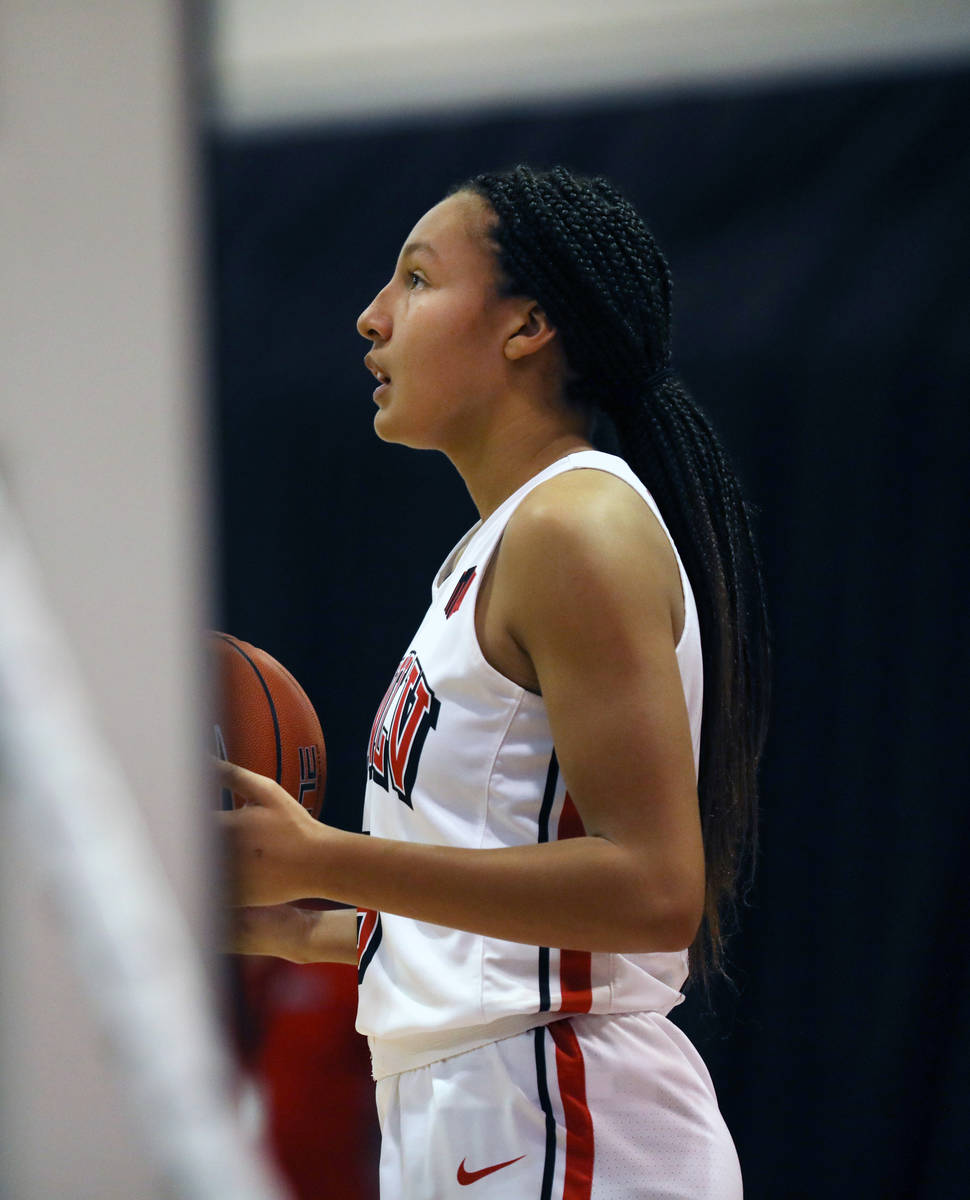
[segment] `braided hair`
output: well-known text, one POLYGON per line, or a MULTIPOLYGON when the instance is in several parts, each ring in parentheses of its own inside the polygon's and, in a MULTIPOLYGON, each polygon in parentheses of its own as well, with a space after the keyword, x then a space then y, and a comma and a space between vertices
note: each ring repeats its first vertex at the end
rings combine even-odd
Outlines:
POLYGON ((636 210, 606 179, 576 177, 561 166, 541 173, 521 164, 508 172, 479 174, 452 190, 483 198, 495 216, 488 233, 497 257, 501 294, 530 296, 542 307, 557 330, 568 365, 567 399, 613 424, 622 456, 654 496, 678 548, 694 592, 700 620, 705 685, 698 785, 706 870, 705 916, 690 951, 692 975, 706 982, 712 972, 724 970, 724 940, 736 913, 737 896, 751 881, 757 838, 757 768, 765 733, 769 675, 769 651, 763 582, 749 516, 736 478, 709 423, 670 367, 672 279, 668 263, 636 210))

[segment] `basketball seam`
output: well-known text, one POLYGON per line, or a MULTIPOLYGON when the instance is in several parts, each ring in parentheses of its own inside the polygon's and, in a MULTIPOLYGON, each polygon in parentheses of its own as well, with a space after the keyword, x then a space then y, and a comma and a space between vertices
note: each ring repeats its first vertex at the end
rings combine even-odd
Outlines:
POLYGON ((271 692, 262 674, 254 661, 242 649, 231 636, 220 633, 216 635, 240 654, 250 666, 260 683, 266 695, 273 723, 276 752, 276 766, 275 781, 281 784, 282 776, 282 752, 281 735, 277 711, 271 692))

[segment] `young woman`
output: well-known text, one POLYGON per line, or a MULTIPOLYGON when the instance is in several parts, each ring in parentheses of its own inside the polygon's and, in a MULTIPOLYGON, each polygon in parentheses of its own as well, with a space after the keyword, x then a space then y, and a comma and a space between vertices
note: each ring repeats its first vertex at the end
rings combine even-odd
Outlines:
POLYGON ((364 836, 317 824, 271 781, 227 766, 228 783, 252 803, 223 818, 239 878, 237 951, 359 962, 359 1028, 370 1037, 383 1135, 381 1182, 383 1200, 433 1200, 474 1184, 478 1197, 731 1199, 742 1194, 738 1161, 702 1061, 667 1017, 691 968, 700 977, 720 966, 724 919, 755 836, 755 769, 762 741, 767 650, 760 578, 743 501, 714 435, 670 368, 670 277, 666 262, 635 210, 606 182, 522 167, 468 181, 422 217, 407 239, 391 279, 361 315, 357 328, 372 346, 364 361, 377 379, 375 430, 385 440, 444 451, 465 481, 482 518, 445 561, 433 583, 431 606, 377 711, 369 743, 364 836), (283 903, 307 895, 343 901, 357 909, 311 914, 283 903), (592 449, 593 423, 612 429, 626 460, 592 449))

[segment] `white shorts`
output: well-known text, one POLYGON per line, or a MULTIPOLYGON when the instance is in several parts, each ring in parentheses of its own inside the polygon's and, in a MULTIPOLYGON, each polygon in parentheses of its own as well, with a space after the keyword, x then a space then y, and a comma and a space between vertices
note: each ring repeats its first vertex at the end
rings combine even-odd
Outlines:
POLYGON ((742 1184, 736 1149, 718 1108, 709 1073, 690 1041, 675 1025, 656 1013, 585 1015, 563 1020, 377 1082, 377 1102, 383 1137, 380 1168, 381 1200, 438 1200, 461 1196, 471 1200, 741 1200, 742 1184))

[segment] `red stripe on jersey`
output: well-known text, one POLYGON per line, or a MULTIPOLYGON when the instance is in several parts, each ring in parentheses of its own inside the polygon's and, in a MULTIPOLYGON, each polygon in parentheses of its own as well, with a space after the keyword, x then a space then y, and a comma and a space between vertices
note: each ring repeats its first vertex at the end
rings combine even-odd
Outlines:
POLYGON ((592 1006, 591 967, 591 956, 589 952, 565 950, 560 950, 560 981, 561 999, 560 1012, 588 1013, 592 1006))
POLYGON ((595 1148, 593 1123, 586 1099, 585 1066, 578 1040, 570 1022, 565 1020, 554 1022, 548 1027, 556 1046, 556 1063, 560 1097, 563 1105, 566 1133, 565 1176, 561 1200, 591 1200, 595 1148))
POLYGON ((557 836, 560 840, 584 836, 586 831, 581 818, 567 790, 564 799, 563 808, 559 820, 557 836))
MULTIPOLYGON (((591 965, 591 953, 564 949, 560 951, 560 985, 561 999, 560 1012, 588 1013, 592 1006, 591 965)), ((559 840, 582 836, 586 833, 580 816, 567 790, 559 821, 557 835, 559 840)))

